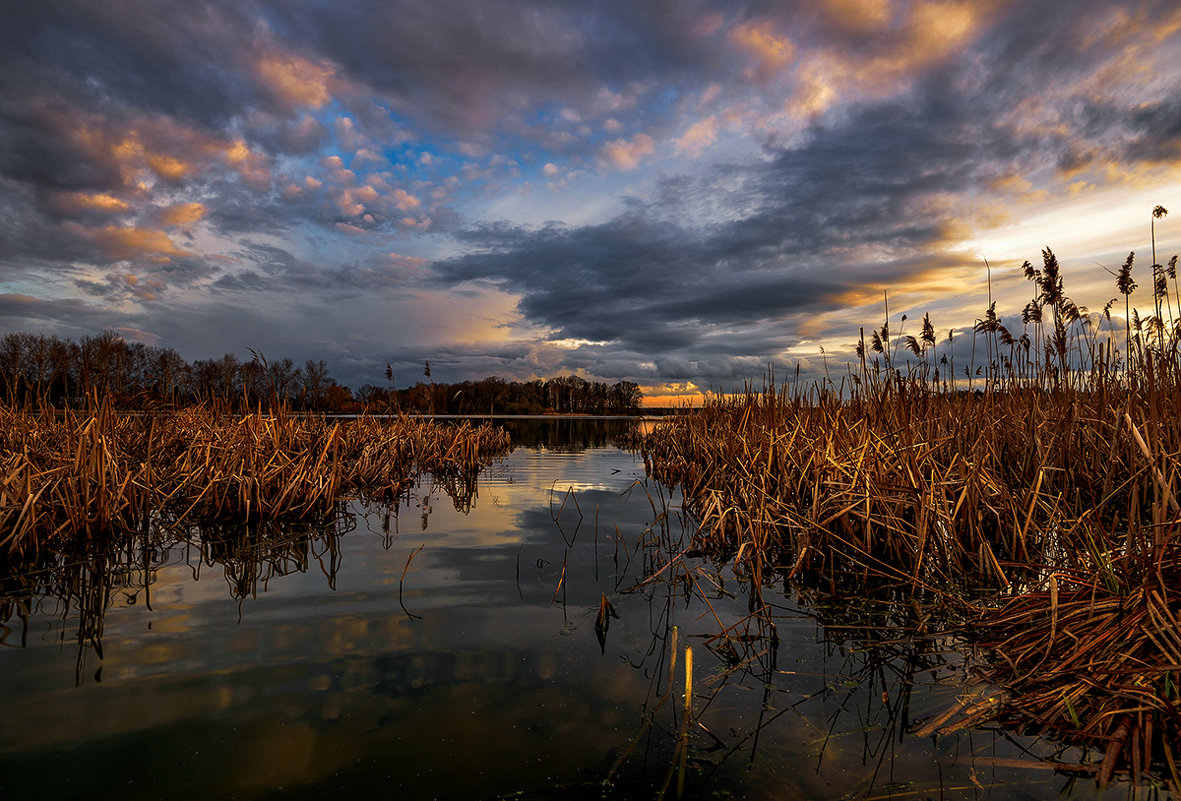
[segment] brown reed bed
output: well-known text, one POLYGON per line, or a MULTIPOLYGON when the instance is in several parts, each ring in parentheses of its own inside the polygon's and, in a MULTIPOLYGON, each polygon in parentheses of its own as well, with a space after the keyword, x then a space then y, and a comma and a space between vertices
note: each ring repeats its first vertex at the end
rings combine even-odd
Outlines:
POLYGON ((650 475, 680 488, 699 525, 692 550, 732 562, 752 579, 751 611, 759 611, 758 588, 774 576, 857 595, 885 585, 969 622, 955 630, 984 648, 989 666, 977 680, 1000 690, 968 710, 953 710, 925 735, 994 720, 1100 749, 1104 755, 1094 772, 1103 784, 1119 769, 1137 778, 1151 770, 1181 791, 1175 743, 1181 741, 1181 506, 1181 393, 1180 326, 1158 322, 1124 354, 1067 324, 1069 308, 1052 254, 1046 251, 1046 272, 1035 271, 1043 305, 1056 319, 1041 360, 1030 362, 1010 335, 1011 358, 1002 358, 1004 337, 992 307, 977 329, 988 337, 988 363, 969 392, 929 369, 927 332, 907 345, 917 358, 905 365, 893 360, 888 324, 874 334, 875 366, 865 358, 839 390, 830 383, 804 391, 785 384, 715 400, 700 410, 663 421, 643 440, 642 451, 650 475))
MULTIPOLYGON (((1108 784, 1118 766, 1128 770, 1136 782, 1159 764, 1175 790, 1181 787, 1178 771, 1181 685, 1181 552, 1171 544, 1147 565, 1125 554, 1114 558, 1103 568, 1088 575, 1052 574, 1047 587, 1015 596, 1000 609, 975 621, 978 639, 994 657, 992 666, 982 672, 981 679, 1005 687, 1007 696, 994 715, 1014 728, 1058 736, 1067 742, 1100 747, 1104 755, 1096 770, 1100 785, 1108 784)), ((971 724, 973 716, 966 716, 958 726, 971 724)))
POLYGON ((775 575, 856 595, 877 587, 901 588, 970 622, 957 630, 986 649, 991 667, 977 678, 1006 692, 940 729, 945 733, 992 719, 1102 749, 1106 757, 1095 772, 1104 784, 1118 767, 1138 777, 1156 765, 1179 788, 1174 743, 1181 741, 1181 595, 1181 516, 1176 508, 1181 468, 1181 393, 1146 391, 1021 390, 936 394, 904 384, 846 400, 820 395, 809 400, 774 390, 728 399, 662 424, 646 439, 643 454, 652 475, 680 486, 700 525, 693 548, 737 563, 756 588, 775 575))
POLYGON ((701 523, 700 547, 733 552, 746 545, 748 558, 788 560, 793 572, 862 570, 941 588, 969 581, 1007 586, 1030 572, 1023 566, 1049 564, 1067 569, 1089 559, 1088 538, 1105 542, 1121 530, 1132 543, 1161 537, 1176 498, 1175 460, 1181 446, 1181 398, 1158 394, 1150 402, 1127 393, 1021 391, 942 395, 904 388, 886 394, 842 400, 826 395, 815 402, 771 391, 720 401, 662 424, 646 439, 643 451, 650 473, 670 484, 681 484, 701 523))
POLYGON ((87 412, 24 411, 0 408, 0 558, 22 559, 46 550, 163 525, 177 525, 192 521, 228 521, 313 520, 349 497, 392 499, 419 473, 456 476, 471 475, 512 448, 507 433, 499 428, 401 418, 381 419, 366 417, 334 421, 319 417, 298 417, 286 413, 229 415, 204 406, 157 414, 122 414, 105 405, 87 412))

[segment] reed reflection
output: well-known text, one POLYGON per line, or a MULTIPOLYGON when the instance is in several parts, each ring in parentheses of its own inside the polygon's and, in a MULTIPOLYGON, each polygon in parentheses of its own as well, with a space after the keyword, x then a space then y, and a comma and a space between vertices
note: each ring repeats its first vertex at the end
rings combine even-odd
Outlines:
POLYGON ((120 541, 108 538, 85 549, 66 548, 23 563, 0 577, 0 645, 28 647, 31 618, 41 616, 58 621, 53 639, 60 644, 73 643, 76 655, 75 683, 80 686, 94 668, 93 679, 101 681, 101 661, 104 656, 103 633, 106 616, 112 608, 139 605, 152 610, 153 586, 162 567, 186 566, 197 583, 209 569, 221 571, 229 597, 240 603, 267 591, 273 582, 316 569, 329 590, 335 590, 343 559, 340 538, 356 529, 359 511, 382 517, 383 549, 392 548, 400 512, 416 501, 425 531, 433 497, 446 496, 460 513, 468 514, 479 491, 474 474, 446 474, 426 477, 403 489, 393 502, 373 503, 366 507, 342 501, 310 522, 160 522, 151 531, 130 533, 120 541))
POLYGON ((995 798, 1016 797, 1016 782, 1044 789, 1060 779, 997 761, 1031 764, 1053 752, 1000 731, 965 730, 934 740, 914 734, 963 694, 968 661, 958 642, 930 634, 930 605, 884 591, 855 605, 842 588, 805 584, 770 561, 757 570, 736 556, 708 558, 693 547, 696 530, 677 493, 646 477, 634 454, 606 447, 559 455, 539 444, 472 479, 453 476, 425 477, 392 502, 353 500, 305 526, 175 526, 127 548, 43 564, 59 573, 11 575, 5 586, 4 616, 13 626, 5 642, 39 653, 6 653, 10 686, 0 689, 0 774, 11 797, 108 795, 134 781, 138 797, 317 797, 355 793, 450 798, 522 794, 532 798, 725 797, 964 797, 979 780, 995 798), (61 649, 37 648, 51 611, 56 641, 76 646, 75 691, 54 684, 61 649), (110 756, 140 753, 141 769, 110 756), (87 791, 78 791, 82 769, 94 771, 87 791), (104 664, 103 691, 89 679, 104 664))
MULTIPOLYGON (((150 608, 152 587, 165 551, 157 543, 141 543, 119 548, 110 545, 82 553, 71 551, 47 554, 18 571, 0 577, 0 644, 28 648, 31 620, 40 615, 61 619, 55 640, 60 644, 73 643, 76 651, 75 683, 80 685, 87 674, 88 656, 92 654, 100 661, 103 657, 103 632, 106 612, 114 604, 132 605, 142 603, 150 608)), ((101 680, 101 666, 95 674, 95 680, 101 680)))
MULTIPOLYGON (((698 794, 705 788, 731 788, 739 780, 753 797, 960 797, 986 792, 996 798, 1026 797, 1033 787, 1065 797, 1097 794, 1093 785, 1078 779, 1094 777, 1093 753, 1060 742, 1024 736, 998 725, 980 726, 970 715, 953 718, 945 710, 971 711, 973 704, 988 704, 988 693, 973 673, 978 666, 969 644, 960 636, 939 633, 949 627, 949 609, 939 597, 924 598, 902 587, 883 585, 859 595, 791 576, 788 569, 760 573, 736 569, 736 563, 702 559, 691 547, 692 537, 673 538, 651 543, 655 552, 644 556, 648 577, 628 592, 646 598, 652 620, 650 647, 631 665, 650 681, 637 731, 608 774, 608 786, 618 779, 634 783, 636 766, 645 766, 658 798, 680 796, 685 773, 698 794), (691 649, 696 655, 694 672, 679 673, 691 649)), ((1128 792, 1125 785, 1108 789, 1111 796, 1128 792)), ((614 604, 626 613, 627 601, 614 604)))

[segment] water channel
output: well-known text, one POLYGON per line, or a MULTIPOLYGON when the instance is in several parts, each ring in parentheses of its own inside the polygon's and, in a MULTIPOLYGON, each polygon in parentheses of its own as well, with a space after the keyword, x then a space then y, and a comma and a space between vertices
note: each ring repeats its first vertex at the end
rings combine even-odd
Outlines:
POLYGON ((674 493, 646 479, 639 456, 612 444, 628 421, 508 421, 519 445, 471 485, 425 478, 396 505, 352 503, 335 519, 314 528, 180 532, 146 550, 134 548, 90 560, 59 560, 0 583, 0 797, 7 799, 626 798, 867 799, 1098 797, 1092 781, 1054 772, 1037 760, 1078 758, 1052 743, 979 728, 941 737, 915 737, 913 724, 945 710, 966 691, 967 658, 944 640, 889 637, 888 620, 855 604, 819 605, 781 584, 763 588, 770 617, 750 619, 750 583, 725 566, 669 557, 687 550, 692 529, 674 493), (692 649, 691 704, 685 709, 686 648, 692 649))

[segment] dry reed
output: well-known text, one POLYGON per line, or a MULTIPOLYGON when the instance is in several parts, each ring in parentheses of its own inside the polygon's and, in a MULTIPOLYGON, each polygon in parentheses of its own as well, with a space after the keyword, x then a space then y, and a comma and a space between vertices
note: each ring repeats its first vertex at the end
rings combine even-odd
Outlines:
POLYGON ((164 524, 176 525, 194 521, 228 521, 311 520, 331 510, 339 501, 356 496, 392 499, 420 472, 452 477, 470 475, 511 448, 507 433, 494 427, 438 423, 407 418, 339 420, 278 414, 227 415, 202 407, 153 415, 121 414, 104 405, 90 413, 0 410, 0 558, 26 558, 43 550, 164 524))
POLYGON ((1105 749, 1096 773, 1104 784, 1118 767, 1135 775, 1165 764, 1169 781, 1181 788, 1171 744, 1181 740, 1178 694, 1181 686, 1181 541, 1181 362, 1178 358, 1179 327, 1152 342, 1133 341, 1130 355, 1121 356, 1096 338, 1074 337, 1064 321, 1070 314, 1053 255, 1047 251, 1045 274, 1034 270, 1046 308, 1053 306, 1056 330, 1041 362, 999 358, 1002 327, 991 306, 980 329, 990 336, 990 365, 977 391, 958 391, 926 368, 927 333, 906 345, 922 361, 900 366, 886 325, 876 335, 873 349, 887 361, 884 371, 862 359, 860 371, 839 392, 831 384, 805 391, 784 384, 715 400, 698 411, 661 422, 644 440, 642 450, 649 474, 681 489, 699 524, 693 548, 733 563, 752 578, 751 611, 761 608, 757 590, 774 576, 856 593, 884 583, 959 609, 972 623, 963 629, 989 649, 992 667, 980 678, 1005 690, 950 728, 997 718, 1105 749))

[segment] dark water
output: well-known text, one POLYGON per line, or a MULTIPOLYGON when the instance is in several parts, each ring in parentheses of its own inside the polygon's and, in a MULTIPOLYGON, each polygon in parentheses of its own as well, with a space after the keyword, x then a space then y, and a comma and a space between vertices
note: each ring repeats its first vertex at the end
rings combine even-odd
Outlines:
POLYGON ((253 531, 211 530, 182 532, 146 553, 132 549, 4 580, 0 640, 0 799, 423 798, 636 798, 675 797, 682 763, 684 797, 770 799, 1094 797, 1093 785, 1040 768, 1037 757, 1078 758, 1049 744, 982 729, 922 740, 909 734, 913 723, 948 708, 966 690, 963 658, 948 643, 889 638, 869 612, 811 607, 781 588, 763 591, 774 612, 770 620, 747 619, 751 585, 724 567, 683 560, 636 588, 689 542, 675 495, 647 481, 635 456, 612 446, 620 421, 513 421, 519 448, 471 487, 424 481, 396 508, 356 503, 318 529, 253 531), (693 650, 691 723, 684 727, 685 646, 693 650), (605 631, 596 625, 604 596, 614 612, 605 631), (670 688, 669 668, 674 635, 677 659, 670 688))

